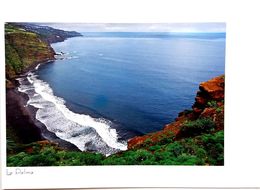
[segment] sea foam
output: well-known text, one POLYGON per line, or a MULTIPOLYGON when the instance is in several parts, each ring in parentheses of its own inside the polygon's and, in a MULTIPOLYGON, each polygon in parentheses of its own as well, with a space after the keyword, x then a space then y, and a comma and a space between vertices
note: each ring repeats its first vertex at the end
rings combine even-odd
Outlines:
POLYGON ((27 104, 38 108, 36 115, 36 119, 43 123, 49 131, 55 133, 58 137, 71 143, 75 145, 82 151, 90 151, 99 152, 103 154, 108 155, 112 154, 121 150, 126 150, 127 148, 126 142, 120 142, 118 139, 118 135, 115 129, 111 128, 111 121, 101 118, 94 118, 88 115, 75 113, 70 110, 66 107, 64 99, 61 98, 54 95, 52 90, 49 84, 37 78, 35 74, 30 72, 25 79, 19 79, 20 85, 18 89, 21 92, 26 93, 29 97, 27 104))

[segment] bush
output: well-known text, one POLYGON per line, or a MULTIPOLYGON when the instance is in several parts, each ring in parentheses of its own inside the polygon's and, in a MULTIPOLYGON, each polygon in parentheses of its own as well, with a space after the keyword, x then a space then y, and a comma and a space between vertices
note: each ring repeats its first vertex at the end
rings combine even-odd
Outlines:
POLYGON ((62 151, 52 146, 48 146, 41 148, 36 144, 33 152, 29 153, 22 152, 12 156, 8 156, 7 161, 7 166, 71 166, 94 165, 203 165, 207 164, 212 165, 224 165, 224 130, 211 134, 204 134, 199 136, 186 138, 166 144, 162 145, 157 144, 146 149, 141 149, 129 150, 112 155, 108 157, 96 153, 80 152, 62 151))
POLYGON ((165 150, 172 153, 174 157, 175 156, 176 157, 180 155, 185 151, 184 147, 179 143, 181 142, 177 142, 177 141, 173 143, 172 143, 167 146, 166 146, 165 150))
POLYGON ((13 156, 9 156, 7 160, 7 165, 10 166, 61 166, 59 165, 70 166, 91 165, 101 165, 101 162, 104 158, 104 156, 100 154, 91 153, 79 152, 68 152, 56 150, 54 147, 44 147, 43 149, 37 152, 34 149, 34 152, 30 154, 28 153, 22 152, 18 154, 13 156))
POLYGON ((196 155, 197 157, 203 159, 201 158, 206 158, 207 154, 207 152, 202 148, 198 148, 196 151, 196 155))
POLYGON ((173 142, 173 136, 162 135, 159 140, 159 142, 157 142, 157 145, 165 145, 173 142))
POLYGON ((161 146, 159 145, 155 145, 148 148, 150 151, 156 151, 161 149, 161 146))
POLYGON ((215 126, 216 126, 214 122, 209 118, 200 118, 194 121, 188 121, 184 123, 181 129, 182 134, 188 136, 193 136, 198 135, 202 133, 209 132, 213 130, 214 130, 215 126))
POLYGON ((178 165, 198 165, 198 164, 200 161, 196 156, 192 155, 183 154, 179 156, 178 156, 175 161, 175 164, 178 165))
POLYGON ((199 139, 201 140, 203 148, 206 150, 208 159, 207 162, 211 165, 223 165, 224 163, 224 130, 217 132, 214 134, 206 134, 200 137, 199 139))
POLYGON ((216 108, 218 107, 217 103, 218 102, 213 100, 208 102, 207 103, 207 104, 209 107, 216 108))

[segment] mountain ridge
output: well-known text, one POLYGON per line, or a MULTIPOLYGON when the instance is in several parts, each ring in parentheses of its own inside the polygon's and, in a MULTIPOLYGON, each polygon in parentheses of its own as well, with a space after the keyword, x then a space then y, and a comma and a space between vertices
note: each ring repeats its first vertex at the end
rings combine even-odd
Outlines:
POLYGON ((11 80, 21 74, 36 66, 37 64, 49 61, 55 59, 54 55, 56 54, 52 47, 50 45, 51 43, 60 42, 65 40, 70 37, 82 36, 81 34, 73 31, 71 32, 60 30, 45 26, 39 26, 35 24, 23 23, 5 23, 5 50, 6 70, 7 88, 12 87, 11 80))

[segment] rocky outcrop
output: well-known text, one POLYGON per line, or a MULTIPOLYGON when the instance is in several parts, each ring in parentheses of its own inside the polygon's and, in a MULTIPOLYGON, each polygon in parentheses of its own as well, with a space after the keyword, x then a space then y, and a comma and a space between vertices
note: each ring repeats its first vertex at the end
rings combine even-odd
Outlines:
POLYGON ((213 133, 220 130, 224 130, 224 87, 225 81, 224 75, 217 77, 212 79, 206 82, 202 82, 199 87, 199 90, 196 95, 195 102, 192 107, 192 110, 186 110, 180 113, 179 114, 175 121, 167 125, 160 131, 142 136, 134 137, 128 141, 128 149, 134 149, 140 147, 149 140, 149 144, 155 144, 164 139, 171 139, 178 140, 187 136, 183 129, 186 123, 191 121, 195 121, 199 119, 203 119, 208 118, 212 120, 215 126, 214 131, 210 131, 213 133))
MULTIPOLYGON (((218 102, 218 104, 221 104, 222 100, 224 101, 224 76, 220 76, 215 78, 214 78, 206 82, 202 82, 199 87, 200 91, 198 92, 196 97, 195 99, 195 103, 193 106, 193 111, 198 114, 200 114, 207 105, 208 102, 212 101, 218 102)), ((211 103, 214 104, 213 102, 211 103)))

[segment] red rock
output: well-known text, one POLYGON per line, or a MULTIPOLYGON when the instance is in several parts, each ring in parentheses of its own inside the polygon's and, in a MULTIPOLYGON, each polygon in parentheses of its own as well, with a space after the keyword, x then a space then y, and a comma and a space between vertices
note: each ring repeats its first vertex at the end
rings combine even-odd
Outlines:
POLYGON ((224 76, 220 76, 215 78, 214 78, 206 82, 202 82, 199 87, 202 92, 207 94, 211 99, 217 100, 224 99, 224 76))
POLYGON ((201 114, 200 113, 200 117, 212 117, 215 116, 213 115, 217 113, 216 112, 215 108, 205 108, 201 114))
POLYGON ((206 99, 202 97, 198 96, 195 98, 196 103, 201 105, 205 105, 206 103, 206 99))
POLYGON ((170 138, 174 136, 176 140, 183 138, 181 129, 184 123, 188 120, 195 120, 198 118, 210 117, 216 123, 217 129, 215 130, 220 130, 224 129, 224 106, 223 102, 224 98, 224 76, 220 76, 210 80, 206 82, 201 83, 199 87, 200 91, 198 91, 196 96, 194 105, 192 107, 192 111, 186 111, 180 112, 178 116, 175 121, 167 125, 160 131, 142 136, 132 138, 128 142, 128 149, 138 148, 139 147, 148 140, 155 144, 156 142, 160 141, 161 137, 168 137, 170 138), (216 107, 210 107, 206 104, 210 101, 216 101, 218 108, 218 112, 216 107))

